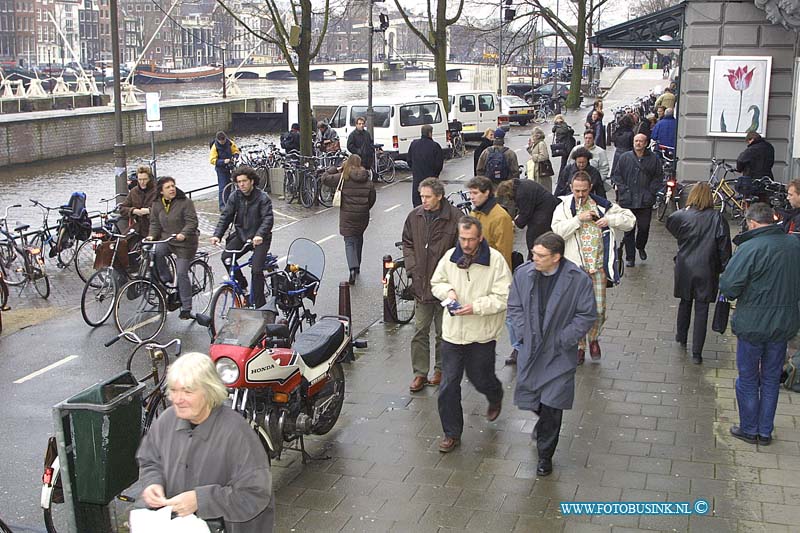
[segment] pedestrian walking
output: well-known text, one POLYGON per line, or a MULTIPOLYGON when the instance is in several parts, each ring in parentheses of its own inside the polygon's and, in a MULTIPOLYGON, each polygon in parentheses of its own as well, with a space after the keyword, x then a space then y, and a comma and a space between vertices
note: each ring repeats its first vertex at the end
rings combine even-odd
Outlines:
POLYGON ((606 135, 605 128, 603 124, 603 116, 602 112, 596 109, 591 111, 585 125, 587 130, 593 131, 595 135, 595 144, 604 149, 606 149, 606 135))
POLYGON ((550 153, 546 142, 544 133, 541 128, 534 127, 528 142, 527 148, 530 158, 526 165, 527 178, 533 180, 541 185, 547 190, 553 192, 552 176, 552 172, 549 176, 542 172, 541 163, 550 160, 550 153))
POLYGON ((625 114, 620 118, 618 127, 613 136, 612 142, 613 141, 615 148, 612 164, 612 173, 617 164, 620 157, 625 153, 633 150, 633 141, 634 137, 633 128, 633 119, 629 114, 625 114))
MULTIPOLYGON (((373 140, 369 131, 365 129, 366 119, 360 116, 356 118, 356 128, 349 134, 347 142, 347 151, 351 154, 359 155, 361 159, 361 163, 363 168, 372 173, 375 151, 373 140)), ((378 179, 378 175, 373 175, 371 180, 375 183, 378 179)))
POLYGON ((767 204, 755 203, 749 207, 745 215, 748 230, 733 238, 737 248, 720 279, 720 291, 726 298, 737 301, 731 324, 732 331, 737 337, 736 363, 738 372, 735 387, 740 423, 729 430, 733 436, 748 443, 766 445, 771 443, 777 405, 780 378, 786 355, 787 341, 796 335, 800 326, 800 285, 797 281, 796 268, 800 261, 800 241, 773 223, 774 212, 767 204))
POLYGON ((610 167, 607 154, 605 150, 596 145, 594 141, 595 137, 594 131, 590 130, 586 130, 583 134, 584 142, 583 146, 576 146, 570 154, 570 159, 578 149, 583 148, 590 151, 593 157, 590 160, 590 164, 598 170, 602 180, 605 182, 609 179, 610 173, 610 167))
POLYGON ((682 347, 686 348, 693 304, 694 306, 694 324, 692 340, 692 359, 695 364, 702 364, 702 352, 706 336, 709 304, 717 299, 719 276, 724 270, 731 256, 730 228, 720 212, 714 209, 714 198, 708 183, 698 183, 691 188, 685 208, 673 213, 667 219, 666 228, 678 240, 678 251, 675 258, 674 275, 674 296, 680 299, 677 317, 676 340, 682 347))
POLYGON ((485 150, 479 158, 477 168, 476 175, 481 176, 486 176, 496 183, 508 179, 519 178, 519 165, 515 151, 504 146, 504 140, 506 133, 502 128, 497 128, 494 133, 493 145, 485 150))
POLYGON ((800 236, 800 179, 795 179, 790 181, 787 187, 787 200, 790 204, 788 209, 777 210, 781 217, 781 223, 785 232, 794 235, 800 236))
POLYGON ((526 228, 526 248, 529 256, 533 243, 538 236, 551 230, 551 223, 553 212, 561 201, 539 184, 530 180, 515 179, 503 182, 498 185, 495 193, 499 203, 510 212, 516 213, 512 221, 519 228, 526 228))
POLYGON ((570 185, 573 177, 577 172, 582 171, 586 172, 591 178, 591 193, 605 199, 606 197, 605 185, 598 169, 594 167, 590 164, 593 157, 592 153, 584 147, 579 147, 573 153, 571 157, 574 161, 564 168, 560 174, 558 180, 554 193, 555 196, 563 196, 570 193, 570 185))
POLYGON ((176 301, 172 295, 166 305, 171 310, 181 307, 180 320, 192 320, 192 289, 189 277, 189 267, 198 249, 199 237, 198 220, 194 204, 176 185, 175 179, 164 175, 158 179, 157 186, 160 196, 151 206, 150 225, 146 240, 161 240, 174 234, 174 239, 169 242, 155 245, 154 254, 156 268, 161 282, 169 285, 173 283, 172 274, 166 260, 166 255, 175 254, 178 294, 176 301))
POLYGON ((759 134, 755 132, 750 132, 746 135, 745 140, 748 146, 737 158, 736 167, 737 171, 741 172, 743 176, 754 178, 760 178, 766 176, 773 178, 772 168, 774 164, 774 147, 759 134))
POLYGON ((422 204, 411 211, 405 221, 402 240, 406 271, 413 280, 411 287, 415 301, 415 331, 411 343, 411 360, 414 377, 409 388, 410 392, 419 392, 426 384, 439 385, 441 381, 441 369, 442 311, 439 300, 431 293, 431 277, 439 261, 447 251, 455 247, 458 241, 458 227, 459 211, 443 198, 445 193, 444 185, 436 178, 426 178, 418 185, 422 204), (434 375, 429 379, 430 363, 430 341, 431 325, 433 325, 435 337, 434 354, 434 375))
POLYGON ((606 291, 609 281, 612 285, 620 282, 620 273, 617 267, 617 244, 624 232, 631 229, 635 223, 635 218, 632 212, 590 192, 591 180, 586 172, 577 172, 572 179, 571 186, 572 193, 558 198, 562 201, 553 212, 552 227, 554 232, 564 239, 565 243, 564 257, 577 265, 588 274, 592 281, 597 313, 597 318, 585 338, 579 339, 577 353, 577 364, 582 365, 585 359, 587 337, 591 359, 598 360, 602 357, 598 338, 606 317, 606 291))
POLYGON ((467 183, 467 188, 469 192, 473 208, 470 214, 481 222, 483 238, 487 241, 489 246, 499 251, 506 261, 510 269, 512 265, 511 257, 513 250, 514 233, 512 220, 509 214, 498 202, 494 194, 494 183, 484 176, 476 176, 467 183))
POLYGON ((612 172, 612 181, 617 189, 617 199, 620 206, 631 210, 636 218, 636 226, 625 234, 624 238, 626 266, 634 268, 636 249, 642 261, 647 259, 646 246, 648 240, 653 207, 657 193, 663 185, 663 170, 660 160, 646 147, 647 137, 643 134, 639 134, 634 137, 634 150, 624 153, 619 159, 612 172))
POLYGON ((231 164, 234 154, 239 154, 240 150, 224 131, 218 131, 215 136, 214 140, 211 144, 209 158, 210 164, 214 166, 218 181, 218 206, 221 212, 228 197, 223 198, 223 192, 231 179, 231 164))
POLYGON ((249 424, 238 412, 223 405, 229 394, 218 376, 213 363, 207 355, 195 352, 185 354, 170 365, 166 378, 166 386, 171 405, 160 414, 142 440, 136 455, 139 468, 139 480, 144 487, 140 499, 149 509, 172 507, 172 514, 183 517, 193 514, 215 526, 212 531, 223 525, 226 533, 269 533, 273 530, 275 504, 268 458, 260 440, 249 424))
MULTIPOLYGON (((237 188, 231 195, 221 215, 211 240, 212 245, 218 245, 229 227, 233 224, 233 230, 226 239, 226 249, 220 257, 227 272, 233 258, 232 250, 245 250, 240 256, 252 251, 251 264, 251 300, 257 309, 266 303, 264 267, 271 244, 274 218, 271 200, 267 193, 258 188, 259 177, 253 168, 245 166, 234 169, 232 177, 237 188)), ((236 270, 234 275, 241 289, 246 290, 248 285, 241 270, 236 270)))
POLYGON ((676 146, 677 134, 677 122, 674 117, 674 110, 670 108, 665 109, 664 117, 656 125, 652 131, 652 140, 656 142, 657 144, 666 146, 674 151, 676 146))
POLYGON ((336 166, 328 168, 322 179, 323 184, 332 188, 337 188, 341 180, 341 201, 339 217, 339 233, 344 237, 346 259, 349 271, 349 284, 354 285, 359 274, 364 240, 364 235, 370 220, 369 212, 376 202, 376 194, 374 185, 370 180, 369 172, 363 169, 360 157, 352 153, 345 162, 340 171, 336 166))
POLYGON ((137 181, 136 185, 131 189, 123 202, 118 206, 121 215, 128 218, 128 227, 137 233, 127 239, 129 246, 147 236, 149 229, 151 208, 158 195, 150 166, 141 165, 136 169, 137 181))
POLYGON ((552 129, 554 144, 563 155, 561 155, 560 172, 566 167, 570 153, 576 144, 574 136, 575 133, 573 128, 565 122, 563 115, 559 114, 554 117, 554 125, 552 129))
POLYGON ((595 322, 597 314, 591 279, 576 265, 564 257, 564 239, 551 231, 538 237, 532 250, 533 261, 525 263, 515 271, 508 301, 508 313, 516 331, 522 332, 523 342, 518 358, 514 403, 520 409, 533 411, 539 417, 532 436, 536 441, 538 454, 537 475, 546 477, 553 472, 552 458, 558 443, 563 411, 572 408, 575 388, 576 359, 575 355, 579 340, 585 336, 595 322))
POLYGON ((638 113, 635 112, 631 115, 634 121, 633 133, 635 137, 635 135, 640 133, 645 134, 648 138, 648 145, 651 138, 651 129, 649 121, 643 117, 638 113))
POLYGON ((432 177, 438 178, 443 168, 444 160, 443 152, 441 147, 436 141, 432 139, 433 131, 433 126, 429 124, 421 126, 421 137, 413 141, 409 147, 407 157, 407 162, 412 172, 412 203, 413 207, 418 207, 421 203, 419 189, 419 185, 425 178, 432 177))
POLYGON ((481 156, 485 150, 493 145, 494 135, 494 128, 487 128, 484 134, 481 138, 480 143, 473 153, 474 161, 473 175, 478 175, 477 169, 479 160, 481 156))
POLYGON ((496 420, 502 409, 503 388, 494 370, 496 341, 504 324, 511 274, 505 260, 497 250, 490 248, 482 234, 481 222, 470 216, 460 218, 458 225, 459 236, 456 247, 447 251, 438 264, 431 279, 431 291, 436 298, 448 304, 443 312, 442 341, 442 378, 438 399, 438 408, 444 434, 439 444, 439 452, 448 453, 459 445, 463 429, 463 412, 461 402, 461 382, 465 372, 472 385, 490 402, 485 416, 489 422, 496 420))

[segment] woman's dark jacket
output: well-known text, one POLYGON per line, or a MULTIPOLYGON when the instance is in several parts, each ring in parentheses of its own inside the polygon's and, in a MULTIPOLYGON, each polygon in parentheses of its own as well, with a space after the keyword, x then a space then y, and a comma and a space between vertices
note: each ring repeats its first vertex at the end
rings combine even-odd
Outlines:
POLYGON ((634 136, 641 133, 647 136, 648 145, 651 138, 651 128, 648 120, 643 118, 636 125, 633 130, 634 136))
POLYGON ((150 220, 150 215, 135 215, 132 213, 133 209, 150 208, 152 213, 152 206, 155 200, 159 197, 156 189, 154 180, 150 179, 145 189, 136 186, 130 190, 124 202, 119 205, 119 210, 121 215, 129 218, 129 227, 134 229, 138 234, 140 239, 148 235, 150 220))
POLYGON ((193 202, 178 188, 176 196, 171 202, 169 211, 167 211, 160 196, 152 204, 150 220, 149 236, 156 240, 162 240, 174 234, 181 233, 186 237, 184 241, 178 241, 174 239, 169 243, 170 248, 178 258, 190 260, 195 256, 198 246, 199 237, 198 220, 193 202))
POLYGON ((493 146, 493 141, 484 136, 483 136, 479 145, 475 150, 473 155, 474 157, 474 162, 473 175, 477 175, 477 166, 481 155, 486 148, 493 146))
MULTIPOLYGON (((570 185, 572 176, 578 171, 576 163, 573 161, 563 169, 560 173, 554 194, 556 197, 571 194, 571 190, 570 185)), ((603 181, 598 169, 590 164, 585 171, 591 176, 591 193, 606 199, 606 193, 603 181)))
POLYGON ((520 228, 527 228, 526 241, 529 251, 536 237, 551 230, 551 224, 553 213, 560 200, 535 181, 524 179, 513 179, 514 198, 517 209, 517 214, 514 219, 515 225, 520 228))
POLYGON ((554 125, 551 132, 554 134, 554 144, 564 144, 568 156, 576 144, 576 141, 574 137, 574 129, 565 122, 561 122, 554 125))
MULTIPOLYGON (((343 237, 362 236, 369 223, 369 212, 376 200, 376 194, 373 183, 369 178, 369 174, 365 169, 351 169, 348 180, 343 181, 339 221, 339 232, 343 237)), ((341 175, 335 166, 329 168, 323 176, 322 180, 324 185, 334 188, 338 186, 341 175)))
POLYGON ((666 223, 667 230, 678 240, 678 251, 675 258, 674 277, 674 297, 686 300, 695 300, 703 302, 714 302, 717 296, 719 276, 724 270, 731 256, 732 251, 729 226, 720 213, 712 209, 698 210, 693 207, 677 211, 669 216, 666 223))

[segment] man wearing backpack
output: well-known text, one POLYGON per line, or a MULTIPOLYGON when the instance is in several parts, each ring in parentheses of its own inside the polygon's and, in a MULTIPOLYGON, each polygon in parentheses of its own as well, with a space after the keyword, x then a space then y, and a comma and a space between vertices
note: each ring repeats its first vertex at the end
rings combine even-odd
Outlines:
POLYGON ((293 123, 290 130, 281 135, 280 140, 281 147, 287 152, 294 151, 300 151, 300 127, 298 123, 293 123))
POLYGON ((519 178, 519 165, 515 151, 504 146, 505 131, 499 127, 494 134, 493 146, 486 148, 479 158, 477 168, 476 175, 485 176, 492 180, 495 184, 505 180, 519 178))

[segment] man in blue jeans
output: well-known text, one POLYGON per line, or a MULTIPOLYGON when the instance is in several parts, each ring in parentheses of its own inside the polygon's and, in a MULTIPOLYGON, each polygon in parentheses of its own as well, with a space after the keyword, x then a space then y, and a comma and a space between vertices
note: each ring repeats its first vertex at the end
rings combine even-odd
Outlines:
POLYGON ((800 285, 796 278, 796 267, 800 262, 800 240, 786 234, 774 221, 772 208, 763 203, 755 203, 746 211, 748 230, 733 239, 738 247, 720 279, 720 291, 727 299, 737 299, 736 309, 731 322, 732 330, 737 337, 737 367, 739 374, 735 384, 736 396, 740 417, 740 425, 731 427, 730 432, 736 438, 752 444, 770 445, 778 398, 780 377, 785 360, 788 340, 794 337, 800 327, 800 285))

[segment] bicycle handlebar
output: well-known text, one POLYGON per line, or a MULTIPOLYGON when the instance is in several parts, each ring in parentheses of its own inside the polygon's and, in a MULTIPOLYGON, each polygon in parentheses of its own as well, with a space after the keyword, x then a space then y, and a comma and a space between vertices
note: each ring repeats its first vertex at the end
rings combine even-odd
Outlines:
MULTIPOLYGON (((241 249, 237 250, 230 250, 226 249, 225 251, 235 255, 242 254, 246 252, 247 251, 247 247, 252 244, 252 240, 248 239, 244 244, 244 245, 241 249)), ((221 247, 222 247, 221 242, 216 244, 216 246, 221 247)))
POLYGON ((151 247, 154 245, 158 244, 167 243, 171 241, 175 238, 177 234, 174 234, 169 237, 165 239, 161 240, 148 240, 146 237, 141 243, 142 247, 146 246, 151 247))
POLYGON ((123 197, 127 197, 128 193, 120 193, 108 199, 100 199, 99 202, 108 203, 117 199, 118 198, 123 197))
POLYGON ((49 207, 36 200, 32 199, 29 199, 31 203, 35 206, 45 209, 48 211, 60 209, 60 207, 49 207))

